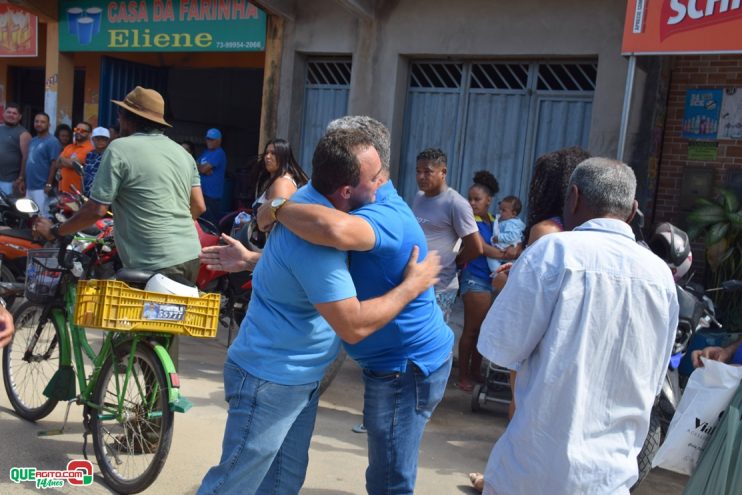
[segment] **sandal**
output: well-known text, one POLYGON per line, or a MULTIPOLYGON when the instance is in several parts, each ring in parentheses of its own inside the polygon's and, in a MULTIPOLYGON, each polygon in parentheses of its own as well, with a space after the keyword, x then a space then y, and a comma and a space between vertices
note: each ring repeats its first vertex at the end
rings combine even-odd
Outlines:
POLYGON ((469 478, 471 483, 475 490, 481 493, 483 491, 484 483, 484 479, 483 474, 479 473, 471 472, 473 473, 469 473, 469 478))

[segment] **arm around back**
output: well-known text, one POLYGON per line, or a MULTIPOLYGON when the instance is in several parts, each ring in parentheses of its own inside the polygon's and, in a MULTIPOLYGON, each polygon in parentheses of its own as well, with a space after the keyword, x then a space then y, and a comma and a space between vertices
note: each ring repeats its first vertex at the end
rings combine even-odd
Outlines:
POLYGON ((364 301, 360 301, 355 297, 328 303, 315 304, 316 308, 327 321, 342 340, 350 344, 357 343, 388 323, 408 304, 420 294, 437 281, 437 276, 440 269, 440 258, 436 252, 429 252, 426 258, 418 264, 419 247, 415 246, 412 251, 405 273, 405 277, 402 283, 382 296, 364 301))
POLYGON ((326 246, 345 251, 353 250, 358 251, 367 251, 373 248, 377 239, 373 229, 367 221, 360 217, 348 214, 338 210, 317 204, 301 204, 290 202, 283 206, 279 212, 277 219, 294 234, 311 243, 326 246))

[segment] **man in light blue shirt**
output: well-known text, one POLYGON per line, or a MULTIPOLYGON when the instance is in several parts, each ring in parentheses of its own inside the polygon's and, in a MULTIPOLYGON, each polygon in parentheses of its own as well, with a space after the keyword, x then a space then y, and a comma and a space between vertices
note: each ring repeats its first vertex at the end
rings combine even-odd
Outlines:
MULTIPOLYGON (((366 474, 366 489, 369 494, 412 494, 414 490, 420 444, 425 426, 444 394, 451 367, 451 356, 454 334, 446 324, 431 287, 412 301, 390 322, 377 332, 355 344, 344 344, 348 354, 357 361, 363 370, 364 386, 364 424, 368 434, 368 450, 369 464, 366 474)), ((375 201, 349 213, 319 205, 298 204, 292 200, 281 210, 278 221, 304 239, 317 244, 350 251, 350 271, 361 301, 384 293, 400 281, 407 263, 407 254, 414 245, 422 246, 420 254, 425 255, 427 251, 425 235, 410 208, 398 194, 389 178, 389 153, 388 132, 382 124, 367 117, 355 116, 342 118, 331 123, 329 127, 364 129, 383 159, 382 185, 377 192, 375 201)))
POLYGON ((226 155, 221 146, 222 140, 222 135, 221 131, 215 128, 210 128, 205 135, 207 149, 202 153, 197 161, 199 174, 201 179, 201 187, 206 205, 205 218, 215 224, 219 221, 222 211, 221 206, 221 202, 223 194, 225 174, 227 166, 227 160, 226 155))
MULTIPOLYGON (((356 343, 386 324, 410 301, 433 284, 439 269, 437 256, 429 256, 421 263, 416 263, 419 251, 413 248, 404 280, 382 296, 360 302, 347 269, 347 254, 341 251, 308 243, 278 224, 272 231, 253 276, 253 295, 238 337, 230 348, 225 366, 225 394, 229 409, 220 463, 207 472, 198 493, 265 493, 296 494, 302 486, 308 461, 308 451, 318 403, 318 385, 326 366, 333 360, 339 345, 335 333, 346 342, 356 343)), ((349 211, 374 200, 382 167, 377 153, 363 132, 339 131, 325 135, 314 150, 312 182, 292 196, 295 201, 318 204, 349 211)), ((246 266, 246 257, 232 244, 207 251, 202 259, 212 266, 229 269, 246 266), (219 254, 207 260, 210 252, 219 254)), ((273 219, 287 200, 275 199, 270 206, 273 219)))
POLYGON ((489 361, 518 372, 515 394, 518 400, 515 415, 492 450, 484 477, 484 494, 626 494, 637 479, 637 456, 648 433, 650 416, 655 396, 660 392, 677 326, 678 304, 674 280, 666 263, 636 242, 629 223, 636 210, 634 173, 626 164, 603 158, 592 158, 580 163, 571 176, 564 212, 565 228, 575 231, 549 234, 528 248, 514 264, 505 287, 492 306, 481 327, 478 349, 489 361))

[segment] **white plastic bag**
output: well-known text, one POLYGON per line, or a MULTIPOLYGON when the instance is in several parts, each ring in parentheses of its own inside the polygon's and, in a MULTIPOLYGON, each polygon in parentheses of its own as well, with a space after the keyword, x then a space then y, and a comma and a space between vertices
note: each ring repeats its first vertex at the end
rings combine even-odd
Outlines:
POLYGON ((696 369, 691 375, 668 430, 665 440, 653 459, 652 466, 657 466, 683 474, 691 475, 707 442, 719 422, 720 418, 736 391, 742 379, 742 367, 729 365, 716 361, 701 358, 704 364, 702 368, 696 369))

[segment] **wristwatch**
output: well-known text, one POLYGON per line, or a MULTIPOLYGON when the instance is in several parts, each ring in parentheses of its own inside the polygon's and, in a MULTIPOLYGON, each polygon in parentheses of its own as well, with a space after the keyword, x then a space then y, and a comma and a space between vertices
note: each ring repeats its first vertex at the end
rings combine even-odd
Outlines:
POLYGON ((270 205, 271 209, 271 214, 273 221, 277 221, 277 215, 279 210, 285 205, 288 200, 285 198, 276 198, 271 201, 270 205))

